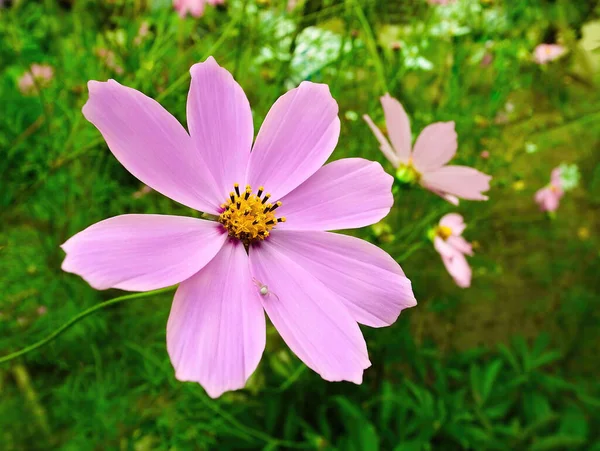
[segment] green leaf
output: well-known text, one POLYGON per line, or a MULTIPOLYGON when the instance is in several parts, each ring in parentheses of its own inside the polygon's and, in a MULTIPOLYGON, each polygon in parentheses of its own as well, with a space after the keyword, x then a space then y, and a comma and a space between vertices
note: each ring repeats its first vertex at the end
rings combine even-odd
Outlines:
POLYGON ((585 440, 579 437, 575 437, 566 435, 554 435, 556 436, 546 437, 535 441, 529 449, 531 451, 539 451, 556 450, 571 449, 585 444, 585 440))
POLYGON ((500 371, 502 369, 503 363, 501 360, 495 360, 487 367, 484 378, 483 383, 482 389, 482 393, 483 402, 485 403, 491 393, 493 386, 500 371))

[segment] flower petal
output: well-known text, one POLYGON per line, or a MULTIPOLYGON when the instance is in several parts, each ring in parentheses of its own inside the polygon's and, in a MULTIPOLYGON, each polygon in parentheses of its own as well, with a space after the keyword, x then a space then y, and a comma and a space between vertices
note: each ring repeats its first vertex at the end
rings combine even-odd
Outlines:
POLYGON ((269 239, 250 249, 250 260, 252 276, 269 287, 269 293, 261 298, 263 306, 272 322, 292 351, 308 366, 329 381, 347 380, 358 384, 362 382, 363 370, 370 366, 366 344, 358 325, 336 294, 331 291, 321 282, 294 260, 292 255, 276 245, 269 239))
POLYGON ((197 274, 182 283, 176 292, 167 326, 167 348, 178 379, 184 381, 192 381, 200 383, 211 397, 216 398, 226 391, 243 388, 247 380, 257 367, 265 347, 266 330, 264 313, 256 289, 251 279, 247 254, 242 244, 238 242, 227 242, 211 262, 197 274))
POLYGON ((447 238, 447 243, 456 249, 460 252, 467 255, 473 255, 472 245, 468 242, 461 236, 453 235, 447 238))
POLYGON ((335 161, 324 166, 298 187, 281 199, 282 205, 277 211, 278 215, 286 217, 286 222, 278 224, 277 229, 304 230, 330 230, 363 227, 377 222, 388 214, 393 204, 393 196, 391 190, 393 178, 385 172, 379 163, 357 158, 349 158, 335 161))
POLYGON ((161 215, 132 214, 110 218, 94 224, 71 238, 61 246, 67 255, 61 267, 65 271, 79 275, 95 289, 117 288, 129 291, 145 291, 166 287, 180 282, 190 277, 202 268, 212 259, 222 246, 227 236, 220 224, 195 218, 161 215))
POLYGON ((187 105, 187 119, 191 138, 217 183, 217 191, 221 194, 221 201, 226 200, 233 189, 234 182, 244 186, 247 166, 254 133, 252 115, 249 102, 243 90, 228 71, 217 64, 213 57, 209 57, 204 63, 195 64, 190 70, 192 77, 187 105))
POLYGON ((459 251, 451 246, 439 237, 436 237, 434 241, 434 246, 441 256, 444 264, 448 272, 454 280, 457 285, 462 288, 466 288, 470 286, 472 274, 471 269, 464 255, 459 251))
POLYGON ((279 98, 271 108, 258 134, 250 158, 247 176, 247 182, 254 188, 262 186, 272 195, 271 199, 276 200, 290 192, 318 170, 330 156, 338 141, 340 130, 340 122, 338 116, 338 105, 331 95, 327 85, 308 82, 302 82, 299 87, 288 92, 279 98))
POLYGON ((410 122, 409 118, 400 102, 388 94, 380 98, 381 103, 383 108, 386 122, 387 130, 390 140, 400 162, 404 163, 408 163, 411 155, 411 144, 412 140, 411 133, 410 122))
POLYGON ((134 176, 153 189, 191 208, 212 213, 219 213, 219 207, 223 200, 215 192, 214 181, 185 130, 179 122, 157 102, 136 90, 123 86, 113 80, 106 82, 89 81, 88 86, 90 98, 83 108, 83 113, 86 119, 96 126, 103 136, 108 146, 119 162, 134 176))
POLYGON ((424 187, 433 191, 451 195, 468 200, 486 200, 489 198, 481 193, 489 190, 489 184, 491 176, 484 174, 474 168, 463 166, 445 166, 433 171, 422 174, 421 183, 424 187))
POLYGON ((452 232, 452 235, 458 236, 462 234, 466 227, 466 225, 463 218, 461 214, 455 213, 449 213, 442 217, 439 224, 441 226, 450 228, 452 232))
POLYGON ((400 267, 386 252, 363 240, 353 237, 334 233, 317 232, 275 231, 271 235, 269 242, 331 290, 343 302, 355 321, 373 327, 388 326, 395 322, 403 309, 415 306, 416 302, 409 280, 400 267))
POLYGON ((398 157, 388 141, 380 130, 375 124, 369 116, 365 114, 363 118, 370 128, 380 144, 380 149, 384 155, 393 166, 395 168, 399 167, 400 161, 398 157))
POLYGON ((560 200, 562 196, 562 190, 554 188, 550 185, 537 191, 535 195, 535 200, 538 204, 541 211, 548 211, 552 212, 557 210, 559 206, 560 200))
POLYGON ((438 122, 425 127, 417 139, 413 152, 413 162, 416 169, 423 174, 440 168, 453 158, 457 149, 457 136, 454 122, 438 122))

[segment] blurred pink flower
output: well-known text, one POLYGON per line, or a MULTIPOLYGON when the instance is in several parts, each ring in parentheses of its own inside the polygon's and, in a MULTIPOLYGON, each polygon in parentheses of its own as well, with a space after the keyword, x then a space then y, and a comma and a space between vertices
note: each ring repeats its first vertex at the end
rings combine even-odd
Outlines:
POLYGON ((428 3, 431 5, 447 5, 455 2, 455 0, 428 0, 428 3))
POLYGON ((447 270, 459 287, 465 288, 470 286, 472 273, 469 265, 466 259, 465 255, 473 256, 472 246, 461 235, 466 227, 462 215, 455 213, 450 213, 441 218, 439 224, 435 230, 434 247, 440 255, 447 270))
POLYGON ((287 7, 287 12, 291 12, 295 9, 299 2, 299 0, 288 0, 287 7))
POLYGON ((397 177, 403 180, 411 182, 417 182, 427 189, 456 205, 459 198, 470 200, 488 200, 487 196, 481 193, 488 190, 491 177, 473 168, 464 166, 445 166, 454 156, 457 149, 457 137, 454 126, 454 122, 438 122, 425 127, 411 149, 411 134, 409 118, 399 101, 387 94, 381 98, 386 124, 391 144, 376 126, 368 115, 363 116, 380 144, 380 148, 386 157, 397 169, 397 177))
POLYGON ((124 69, 116 62, 116 56, 114 52, 108 49, 104 48, 98 48, 95 53, 102 61, 106 66, 117 74, 121 75, 124 73, 124 69))
POLYGON ((561 181, 561 171, 559 166, 552 171, 550 184, 543 188, 537 191, 534 197, 535 202, 539 205, 541 211, 553 212, 557 210, 562 196, 563 196, 564 192, 561 181))
POLYGON ((39 306, 36 310, 37 314, 41 316, 46 314, 48 310, 46 306, 39 306))
POLYGON ((539 44, 534 51, 534 58, 535 62, 542 65, 559 58, 565 54, 567 50, 564 46, 557 44, 539 44))
POLYGON ((480 154, 481 158, 486 159, 488 159, 490 155, 489 151, 485 150, 483 150, 480 154))
POLYGON ((38 88, 43 88, 48 86, 54 75, 54 72, 52 67, 46 64, 32 64, 29 71, 25 72, 18 81, 18 86, 21 93, 25 95, 31 95, 36 93, 38 88))
POLYGON ((148 36, 150 30, 150 26, 148 22, 149 21, 143 21, 139 28, 138 33, 134 39, 134 44, 138 46, 140 45, 146 36, 148 36))
POLYGON ((175 9, 183 19, 188 13, 194 17, 201 17, 204 13, 205 5, 208 4, 212 5, 223 4, 225 0, 173 0, 173 4, 175 9))
POLYGON ((145 185, 143 185, 139 190, 133 193, 132 197, 136 199, 142 198, 143 197, 147 194, 149 194, 152 190, 149 186, 145 185))
POLYGON ((482 67, 486 67, 490 65, 493 61, 493 54, 489 52, 485 53, 480 63, 481 68, 482 67))
POLYGON ((154 100, 115 81, 89 83, 90 98, 83 108, 83 115, 100 130, 113 154, 132 174, 153 189, 189 207, 219 217, 216 221, 181 216, 128 214, 100 221, 72 237, 62 247, 67 254, 62 269, 82 276, 93 288, 147 291, 179 283, 167 325, 167 348, 179 380, 199 382, 212 398, 242 387, 256 368, 265 347, 266 333, 264 311, 295 354, 326 380, 361 383, 364 369, 371 366, 359 323, 379 328, 394 323, 402 309, 416 305, 410 282, 398 264, 385 252, 364 240, 324 231, 373 225, 387 215, 393 203, 391 188, 393 180, 378 163, 358 158, 341 159, 322 166, 331 155, 340 135, 339 108, 326 85, 307 82, 281 96, 270 109, 255 140, 252 114, 248 99, 231 74, 211 58, 190 68, 192 77, 187 104, 188 134, 181 124, 154 100))

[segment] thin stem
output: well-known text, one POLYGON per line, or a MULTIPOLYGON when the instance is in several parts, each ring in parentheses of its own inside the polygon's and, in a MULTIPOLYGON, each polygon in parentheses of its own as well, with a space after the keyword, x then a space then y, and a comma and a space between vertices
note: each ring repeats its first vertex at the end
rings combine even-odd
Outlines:
MULTIPOLYGON (((204 55, 204 59, 214 54, 229 37, 235 28, 240 18, 239 14, 232 18, 227 27, 216 42, 212 46, 204 55)), ((159 95, 157 96, 156 100, 160 101, 164 99, 169 96, 172 92, 178 88, 190 78, 189 72, 185 72, 166 89, 159 95)))
POLYGON ((93 306, 85 310, 74 317, 46 337, 39 341, 18 351, 12 353, 0 358, 0 364, 14 359, 37 349, 47 344, 56 338, 82 319, 99 310, 127 300, 148 297, 157 294, 168 292, 174 290, 175 287, 169 287, 161 289, 147 292, 131 294, 117 297, 93 306))
POLYGON ((303 449, 309 448, 311 445, 308 443, 290 441, 276 438, 247 426, 239 421, 232 415, 221 409, 217 404, 212 402, 202 395, 197 392, 197 390, 193 390, 192 393, 196 395, 206 406, 237 429, 244 432, 248 435, 265 442, 272 446, 280 446, 288 448, 303 449))
POLYGON ((389 91, 387 85, 385 74, 384 67, 377 49, 377 44, 371 27, 362 9, 358 0, 350 0, 354 5, 355 12, 365 34, 366 44, 375 65, 375 68, 382 92, 385 93, 389 91))

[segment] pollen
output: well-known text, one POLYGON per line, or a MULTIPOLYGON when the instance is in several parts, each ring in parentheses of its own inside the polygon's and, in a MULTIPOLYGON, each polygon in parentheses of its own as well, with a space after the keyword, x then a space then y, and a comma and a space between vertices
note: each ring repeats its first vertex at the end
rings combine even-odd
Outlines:
POLYGON ((236 182, 234 189, 229 195, 229 199, 221 206, 224 210, 219 217, 218 220, 227 230, 230 237, 240 239, 246 246, 255 241, 263 240, 269 236, 271 230, 280 222, 285 222, 285 217, 276 217, 275 210, 283 204, 279 201, 273 203, 269 203, 270 193, 264 193, 264 187, 261 186, 255 194, 248 184, 243 192, 240 187, 236 182))
POLYGON ((438 226, 436 230, 436 235, 445 240, 451 236, 452 234, 452 230, 450 227, 444 226, 438 226))

